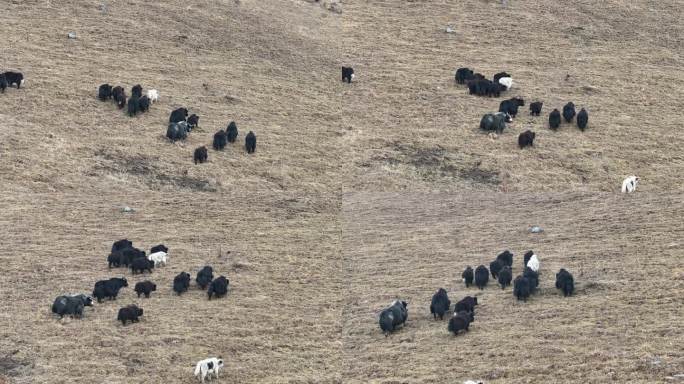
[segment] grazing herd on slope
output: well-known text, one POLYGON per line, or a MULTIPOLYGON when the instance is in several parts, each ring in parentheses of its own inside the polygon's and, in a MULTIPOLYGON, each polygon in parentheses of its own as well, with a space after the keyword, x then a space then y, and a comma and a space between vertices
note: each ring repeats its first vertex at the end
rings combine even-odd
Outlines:
MULTIPOLYGON (((512 280, 513 254, 508 249, 499 254, 489 265, 489 269, 484 265, 480 265, 474 269, 468 265, 461 275, 467 289, 474 284, 478 289, 482 290, 487 286, 490 276, 497 281, 503 291, 510 286, 512 280)), ((513 294, 517 300, 527 301, 530 295, 538 291, 540 276, 540 259, 531 249, 523 255, 523 272, 513 280, 513 294)), ((475 321, 475 306, 479 305, 477 297, 467 296, 454 305, 453 314, 449 320, 447 330, 455 335, 469 331, 470 324, 475 321)), ((387 336, 396 329, 404 326, 408 318, 408 302, 401 300, 394 300, 392 304, 381 311, 379 317, 379 325, 382 332, 387 336)), ((430 305, 430 312, 433 318, 443 320, 444 316, 449 312, 451 305, 446 289, 440 287, 433 296, 430 305)), ((571 273, 562 267, 556 275, 555 286, 567 297, 574 293, 574 279, 571 273)))
MULTIPOLYGON (((456 84, 466 84, 471 95, 499 97, 502 92, 509 91, 513 86, 512 76, 505 72, 499 72, 493 76, 493 80, 489 80, 483 75, 468 68, 459 68, 455 75, 456 84)), ((518 113, 518 108, 525 105, 524 99, 516 97, 501 101, 498 113, 488 113, 483 116, 480 123, 480 129, 484 131, 492 131, 498 135, 502 134, 507 122, 511 123, 518 113)), ((518 144, 521 149, 532 146, 537 133, 527 130, 519 134, 518 144)), ((549 114, 549 127, 555 131, 560 125, 560 112, 556 108, 549 114)), ((569 124, 575 116, 575 108, 574 103, 570 102, 563 107, 563 117, 569 124)), ((588 112, 583 107, 577 117, 577 125, 583 132, 588 125, 588 112)), ((540 116, 543 105, 543 101, 535 101, 530 104, 530 116, 540 116)))
MULTIPOLYGON (((109 269, 124 267, 130 268, 133 275, 138 274, 152 273, 155 267, 167 266, 169 250, 165 245, 161 244, 151 247, 149 254, 144 251, 133 246, 132 242, 127 239, 122 239, 113 243, 107 261, 109 269)), ((116 300, 121 290, 130 285, 125 277, 113 277, 108 279, 96 282, 91 296, 84 294, 72 294, 58 296, 54 301, 51 308, 53 313, 60 317, 69 316, 73 318, 83 318, 84 308, 88 306, 93 307, 93 297, 99 303, 116 300)), ((208 299, 224 297, 228 293, 229 281, 225 276, 214 277, 214 271, 212 267, 207 265, 198 271, 195 280, 198 288, 207 292, 208 299)), ((202 382, 213 374, 218 379, 218 370, 223 367, 223 359, 213 357, 199 361, 195 369, 195 374, 202 382)), ((130 304, 120 308, 117 315, 116 321, 120 321, 124 326, 130 323, 138 323, 145 312, 142 308, 135 304, 130 304)), ((181 272, 175 277, 171 288, 177 296, 189 290, 191 277, 188 272, 181 272)), ((149 299, 152 293, 157 291, 157 285, 148 279, 136 283, 134 290, 138 298, 143 297, 149 299)))
MULTIPOLYGON (((511 75, 505 72, 496 73, 491 80, 467 67, 457 68, 455 75, 455 83, 461 85, 466 85, 471 95, 494 97, 500 97, 501 93, 508 91, 513 87, 513 80, 511 75)), ((518 112, 519 107, 526 105, 524 99, 517 96, 509 99, 501 101, 498 112, 484 114, 480 121, 480 130, 488 132, 494 136, 502 134, 508 123, 512 123, 518 112)), ((576 117, 576 124, 582 132, 587 128, 589 117, 588 111, 583 107, 577 114, 574 102, 568 102, 562 109, 562 118, 569 124, 576 117)), ((526 130, 518 135, 518 146, 522 149, 526 147, 533 147, 536 133, 530 130, 526 130)), ((556 131, 561 125, 561 112, 557 109, 553 109, 548 120, 550 129, 556 131)), ((633 175, 624 179, 622 186, 622 193, 630 193, 634 191, 639 178, 633 175)), ((354 68, 342 66, 342 81, 350 84, 354 78, 354 68)), ((543 101, 531 102, 529 108, 531 116, 541 116, 543 101)))
MULTIPOLYGON (((106 82, 98 87, 98 99, 102 101, 114 100, 120 110, 128 105, 127 114, 132 117, 149 110, 150 106, 159 100, 159 91, 155 89, 148 89, 144 96, 142 87, 139 83, 131 88, 131 97, 127 98, 124 87, 120 86, 113 87, 106 82)), ((186 139, 189 133, 199 125, 199 117, 196 113, 189 115, 188 108, 180 107, 171 112, 167 128, 166 137, 173 142, 186 139)), ((238 135, 238 130, 235 122, 231 121, 225 131, 221 129, 213 135, 213 148, 218 151, 224 149, 228 143, 235 143, 238 135)), ((195 164, 205 163, 208 159, 208 150, 206 146, 200 146, 193 151, 193 160, 195 164)), ((245 137, 245 148, 248 154, 253 154, 256 149, 256 134, 250 130, 245 137)))

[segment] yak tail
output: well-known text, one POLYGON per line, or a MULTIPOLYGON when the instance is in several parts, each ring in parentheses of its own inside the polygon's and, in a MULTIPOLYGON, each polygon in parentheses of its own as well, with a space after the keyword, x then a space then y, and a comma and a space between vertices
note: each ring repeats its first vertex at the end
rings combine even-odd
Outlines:
POLYGON ((197 376, 200 374, 201 366, 200 364, 197 364, 194 371, 194 375, 197 376))

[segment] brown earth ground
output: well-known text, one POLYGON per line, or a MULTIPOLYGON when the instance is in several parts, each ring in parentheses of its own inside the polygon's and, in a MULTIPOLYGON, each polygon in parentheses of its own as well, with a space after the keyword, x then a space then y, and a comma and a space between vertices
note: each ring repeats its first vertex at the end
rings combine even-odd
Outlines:
POLYGON ((299 0, 182 1, 3 1, 1 69, 23 71, 27 84, 0 95, 0 228, 3 233, 0 255, 0 383, 190 383, 195 361, 216 354, 227 360, 221 382, 454 382, 470 377, 496 382, 659 382, 684 371, 681 246, 683 137, 677 128, 681 119, 683 30, 679 2, 615 1, 595 2, 510 1, 505 9, 497 2, 345 1, 335 6, 299 0), (456 298, 466 292, 455 280, 463 266, 487 261, 505 247, 517 254, 531 247, 543 258, 543 292, 524 305, 492 286, 480 294, 483 300, 471 333, 454 340, 446 334, 446 323, 430 321, 427 310, 432 292, 442 285, 456 298), (502 136, 492 141, 476 129, 482 114, 496 109, 500 100, 473 97, 452 82, 455 68, 467 65, 490 76, 501 69, 513 74, 516 85, 508 94, 544 100, 544 117, 529 118, 526 107, 502 136), (54 296, 69 292, 90 292, 96 280, 123 275, 130 281, 116 302, 88 307, 84 320, 56 320, 48 311, 54 296), (126 237, 144 249, 161 242, 171 247, 170 264, 142 277, 106 268, 106 256, 113 240, 126 237), (149 113, 132 118, 95 98, 98 84, 159 88, 161 99, 149 113), (171 281, 181 270, 193 273, 207 263, 232 281, 228 297, 211 302, 195 287, 179 298, 171 294, 171 281), (411 301, 408 327, 386 340, 377 327, 376 313, 397 295, 411 301), (590 110, 589 128, 584 134, 566 123, 556 134, 545 128, 546 114, 569 100, 590 110), (171 144, 163 137, 169 112, 181 105, 200 115, 200 127, 183 143, 171 144), (233 119, 240 129, 239 142, 220 153, 210 149, 208 164, 192 165, 192 152, 233 119), (562 265, 575 272, 579 294, 565 300, 552 289, 552 274, 562 265), (146 310, 141 323, 124 327, 115 321, 118 307, 135 302, 146 310), (620 180, 631 173, 643 177, 636 195, 617 196, 620 180), (538 132, 534 149, 519 151, 515 145, 517 134, 528 127, 538 132), (134 282, 150 278, 159 286, 151 299, 136 299, 134 282), (249 129, 258 135, 257 153, 249 157, 241 147, 249 129), (349 64, 356 69, 357 83, 341 84, 339 66, 349 64), (543 225, 547 231, 536 238, 524 233, 529 224, 543 225), (120 213, 122 205, 134 208, 135 213, 120 213), (443 32, 451 24, 457 33, 443 32))

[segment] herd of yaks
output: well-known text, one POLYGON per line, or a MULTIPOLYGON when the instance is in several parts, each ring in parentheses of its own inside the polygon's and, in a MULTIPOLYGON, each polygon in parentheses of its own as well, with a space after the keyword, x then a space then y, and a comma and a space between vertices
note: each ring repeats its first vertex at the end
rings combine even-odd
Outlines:
MULTIPOLYGON (((489 269, 484 265, 479 265, 474 271, 471 266, 467 266, 461 275, 466 287, 470 287, 473 283, 481 290, 488 284, 490 275, 497 280, 502 290, 511 285, 513 279, 513 294, 518 300, 527 301, 531 294, 535 293, 539 285, 540 273, 540 262, 538 256, 531 250, 525 253, 523 259, 523 273, 512 279, 513 254, 508 249, 498 254, 495 260, 490 263, 489 269)), ((475 307, 478 303, 477 297, 467 296, 454 305, 453 315, 449 321, 447 330, 455 335, 469 330, 469 325, 474 321, 475 307)), ((379 317, 379 325, 382 332, 387 336, 397 329, 404 326, 408 318, 408 303, 403 300, 395 300, 392 304, 381 311, 379 317)), ((451 303, 447 291, 443 288, 439 288, 432 298, 430 306, 430 312, 435 320, 439 317, 440 321, 450 311, 451 303)), ((555 287, 562 291, 565 297, 571 296, 574 291, 574 278, 572 274, 562 267, 556 275, 555 287)))
MULTIPOLYGON (((130 99, 126 95, 124 87, 120 86, 114 86, 107 83, 98 86, 98 99, 102 101, 114 100, 120 110, 127 106, 127 114, 132 117, 149 110, 150 106, 159 99, 159 91, 155 89, 149 89, 144 95, 142 86, 138 84, 132 87, 130 99)), ((184 140, 192 130, 199 125, 199 116, 195 114, 190 115, 187 108, 181 107, 171 111, 166 135, 171 141, 184 140)), ((224 149, 228 143, 234 143, 238 135, 238 130, 235 122, 231 121, 225 130, 221 129, 214 134, 213 141, 213 148, 218 151, 224 149)), ((200 146, 194 150, 193 159, 195 164, 207 162, 208 158, 208 151, 206 146, 200 146)), ((245 137, 245 148, 248 154, 254 153, 256 149, 256 134, 250 130, 245 137)))
MULTIPOLYGON (((501 93, 510 90, 514 83, 511 75, 505 72, 496 73, 491 80, 467 67, 457 69, 454 77, 457 84, 464 84, 468 86, 469 94, 481 96, 499 97, 501 93)), ((516 97, 501 101, 498 112, 484 114, 480 121, 480 130, 489 131, 492 138, 502 134, 506 127, 506 123, 511 123, 517 115, 519 107, 526 105, 524 99, 516 97)), ((576 123, 581 132, 586 129, 589 119, 588 111, 583 107, 577 114, 575 104, 571 101, 564 105, 561 112, 557 109, 553 109, 548 118, 549 128, 555 131, 561 126, 561 116, 568 124, 576 117, 576 123)), ((522 149, 533 145, 536 133, 530 130, 526 130, 518 135, 518 146, 522 149)), ((632 175, 624 179, 621 187, 622 193, 630 193, 635 191, 639 177, 632 175)), ((354 68, 342 66, 342 81, 351 84, 355 77, 354 68)), ((530 116, 540 116, 544 101, 536 101, 529 104, 530 116)))
MULTIPOLYGON (((114 243, 108 262, 110 267, 126 266, 131 268, 132 273, 148 271, 159 265, 165 265, 168 257, 168 249, 163 245, 154 246, 146 258, 145 252, 132 246, 130 241, 123 239, 114 243)), ((102 84, 98 90, 98 99, 105 101, 113 99, 121 110, 128 104, 129 117, 145 112, 159 99, 159 91, 150 88, 143 96, 142 85, 132 86, 131 97, 127 98, 124 87, 102 84)), ((467 287, 473 283, 482 290, 487 283, 490 272, 504 290, 512 281, 512 254, 505 250, 490 265, 490 269, 481 264, 474 271, 469 265, 461 275, 467 287)), ((467 84, 470 94, 496 97, 513 86, 512 77, 505 72, 495 73, 493 82, 467 68, 459 68, 455 75, 456 84, 467 84)), ((539 281, 539 260, 531 250, 525 254, 523 273, 515 278, 513 293, 520 300, 525 300, 536 291, 539 281)), ((499 112, 484 114, 479 129, 502 133, 506 123, 516 117, 519 107, 524 105, 524 99, 516 97, 500 102, 499 112)), ((189 116, 187 108, 179 108, 171 112, 166 136, 173 141, 185 139, 190 131, 199 125, 199 116, 193 114, 189 116)), ((447 329, 455 335, 462 331, 468 331, 470 323, 474 321, 474 309, 477 304, 477 297, 467 296, 455 305, 453 314, 447 329)), ((82 294, 58 296, 53 303, 52 311, 60 316, 82 317, 84 307, 93 305, 92 297, 82 294)), ((386 335, 405 324, 408 317, 407 302, 396 299, 390 306, 382 310, 379 317, 380 328, 386 335)), ((201 289, 207 289, 208 297, 222 297, 227 293, 229 281, 223 276, 214 279, 212 266, 206 266, 197 273, 196 282, 201 289)), ((116 299, 120 289, 129 285, 125 278, 113 278, 96 282, 92 295, 100 302, 105 298, 116 299)), ((225 365, 221 358, 212 357, 196 363, 195 374, 201 381, 212 374, 218 378, 218 371, 225 365)), ((233 120, 226 129, 215 133, 213 143, 214 150, 222 150, 229 143, 234 143, 238 135, 237 125, 233 120)), ((433 296, 430 308, 432 315, 441 319, 451 306, 446 289, 440 288, 433 296)), ((562 117, 569 123, 577 115, 577 125, 583 131, 588 123, 588 112, 583 108, 576 114, 574 104, 570 102, 563 107, 562 117)), ((556 275, 556 287, 569 297, 574 290, 573 274, 562 268, 556 275)), ((24 83, 24 75, 19 72, 8 71, 0 74, 0 92, 13 85, 19 89, 24 83)), ((137 323, 144 310, 133 304, 121 308, 116 319, 125 325, 128 321, 137 323)), ((190 283, 190 274, 182 272, 174 278, 173 289, 178 295, 188 290, 190 283)), ((147 280, 136 284, 135 292, 148 298, 156 288, 156 284, 147 280)), ((630 193, 634 191, 639 180, 638 176, 629 176, 622 182, 622 193, 630 193)), ((533 145, 535 133, 528 130, 520 134, 518 141, 520 148, 533 145)), ((549 114, 549 127, 555 130, 561 125, 561 112, 555 109, 549 114)), ((245 136, 245 147, 248 153, 255 153, 256 135, 251 131, 245 136)), ((206 146, 196 148, 193 156, 195 164, 205 162, 208 156, 206 146)), ((353 68, 342 66, 342 82, 351 83, 355 76, 353 68)), ((541 101, 530 103, 530 114, 539 116, 543 105, 541 101)))
MULTIPOLYGON (((133 246, 132 242, 127 239, 122 239, 113 243, 110 253, 107 258, 108 268, 125 267, 130 268, 133 275, 147 272, 151 273, 155 267, 167 265, 169 249, 162 243, 151 248, 149 254, 133 246)), ((58 296, 54 301, 51 308, 52 312, 60 317, 69 316, 73 318, 82 318, 85 307, 93 307, 93 297, 100 303, 105 299, 116 300, 120 290, 128 286, 128 282, 125 277, 96 281, 91 297, 84 294, 71 294, 58 296)), ((206 290, 209 301, 214 297, 223 297, 228 293, 229 281, 225 276, 214 277, 213 268, 207 265, 198 271, 195 279, 198 289, 206 290)), ((195 367, 195 374, 201 381, 213 374, 217 379, 219 371, 225 365, 221 357, 211 357, 198 362, 195 367)), ((133 303, 120 308, 118 312, 117 318, 124 326, 128 323, 137 323, 143 314, 144 310, 133 303)), ((173 280, 172 289, 178 296, 189 290, 191 275, 186 272, 180 272, 173 280)), ((138 297, 150 298, 151 294, 157 290, 157 285, 149 279, 136 283, 134 290, 138 297)))

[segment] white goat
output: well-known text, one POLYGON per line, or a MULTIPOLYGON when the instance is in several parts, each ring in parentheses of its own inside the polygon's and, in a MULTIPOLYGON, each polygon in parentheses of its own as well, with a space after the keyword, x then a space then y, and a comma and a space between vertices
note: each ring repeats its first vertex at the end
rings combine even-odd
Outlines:
POLYGON ((148 89, 147 92, 147 96, 152 104, 159 100, 159 92, 155 89, 148 89))
POLYGON ((156 268, 159 264, 164 264, 162 265, 166 266, 167 260, 167 253, 162 251, 157 251, 159 252, 152 253, 148 255, 148 260, 150 260, 154 262, 156 268))
POLYGON ((639 177, 633 175, 628 177, 623 181, 621 189, 622 193, 630 193, 634 192, 637 186, 637 184, 640 179, 639 177))
POLYGON ((200 379, 200 382, 204 383, 205 378, 209 375, 213 373, 218 380, 219 376, 219 370, 225 365, 222 359, 214 357, 202 360, 198 362, 195 368, 194 375, 200 379))

